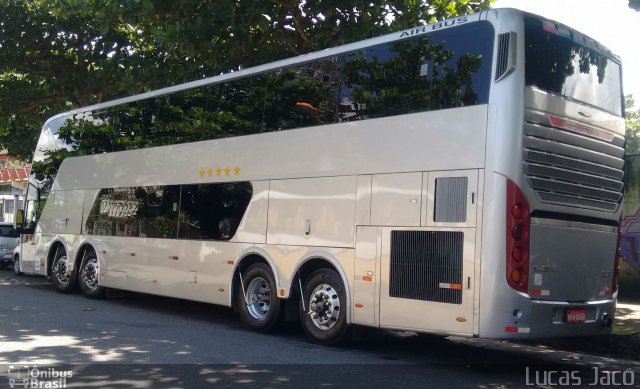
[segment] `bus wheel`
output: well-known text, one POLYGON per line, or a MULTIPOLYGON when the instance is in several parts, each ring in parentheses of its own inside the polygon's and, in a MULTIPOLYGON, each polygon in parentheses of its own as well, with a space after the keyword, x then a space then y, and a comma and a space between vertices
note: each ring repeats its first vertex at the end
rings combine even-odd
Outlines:
POLYGON ((81 290, 86 297, 97 299, 105 297, 105 288, 99 285, 100 264, 98 258, 93 250, 89 250, 87 251, 80 267, 78 282, 81 290))
POLYGON ((70 293, 76 290, 77 283, 76 271, 73 262, 69 259, 64 249, 59 248, 54 259, 51 270, 53 284, 58 291, 65 293, 70 293))
POLYGON ((305 284, 303 296, 300 303, 302 325, 308 337, 316 343, 327 345, 334 345, 339 343, 344 339, 348 329, 346 318, 347 301, 343 283, 340 277, 335 271, 328 269, 319 269, 312 274, 305 284))
POLYGON ((19 257, 17 254, 14 258, 13 263, 13 267, 14 273, 16 276, 20 276, 23 274, 20 268, 20 262, 19 257))
POLYGON ((281 301, 276 294, 277 287, 273 276, 269 267, 262 263, 257 263, 250 266, 246 272, 241 277, 242 281, 238 289, 237 298, 237 304, 242 321, 246 327, 259 332, 267 332, 275 329, 281 320, 283 311, 281 301))

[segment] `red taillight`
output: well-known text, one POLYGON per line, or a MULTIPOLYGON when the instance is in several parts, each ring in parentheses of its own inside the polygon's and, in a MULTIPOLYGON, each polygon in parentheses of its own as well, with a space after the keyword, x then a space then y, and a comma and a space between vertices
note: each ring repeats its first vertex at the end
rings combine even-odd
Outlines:
POLYGON ((511 287, 521 292, 527 293, 528 289, 529 257, 530 215, 530 210, 528 202, 526 198, 516 184, 507 179, 506 245, 506 275, 508 283, 511 287))
POLYGON ((618 291, 619 275, 619 269, 621 256, 622 256, 620 247, 621 243, 621 232, 622 218, 621 218, 618 225, 618 229, 616 249, 615 253, 614 268, 613 274, 612 293, 614 294, 618 291))

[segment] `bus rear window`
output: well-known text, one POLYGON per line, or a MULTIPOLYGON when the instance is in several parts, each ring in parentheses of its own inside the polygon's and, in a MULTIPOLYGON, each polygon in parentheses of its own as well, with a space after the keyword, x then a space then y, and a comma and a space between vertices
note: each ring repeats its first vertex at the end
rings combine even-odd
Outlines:
POLYGON ((525 79, 526 85, 569 98, 601 109, 617 116, 623 116, 623 103, 620 65, 607 56, 607 50, 591 39, 560 24, 534 17, 525 17, 525 79))

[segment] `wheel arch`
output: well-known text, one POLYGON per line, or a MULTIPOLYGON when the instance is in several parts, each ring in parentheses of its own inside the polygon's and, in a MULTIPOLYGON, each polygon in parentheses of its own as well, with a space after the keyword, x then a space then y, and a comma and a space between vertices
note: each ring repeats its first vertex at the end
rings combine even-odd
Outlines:
POLYGON ((70 247, 66 241, 60 237, 55 237, 52 241, 50 245, 47 253, 46 270, 46 275, 47 277, 51 276, 51 270, 53 262, 58 251, 61 247, 67 254, 68 257, 71 253, 70 247))
POLYGON ((269 254, 264 249, 253 247, 244 252, 234 261, 230 288, 230 292, 228 297, 229 305, 235 309, 238 308, 234 305, 236 304, 234 297, 240 284, 240 273, 245 271, 252 265, 256 263, 264 263, 270 268, 277 286, 280 286, 280 280, 275 263, 269 254))
POLYGON ((98 251, 93 243, 87 240, 81 241, 75 254, 74 261, 74 266, 80 266, 82 261, 84 258, 87 250, 92 250, 98 259, 99 261, 100 259, 98 251))
POLYGON ((327 269, 334 270, 342 280, 344 287, 346 301, 346 305, 350 308, 346 310, 346 316, 347 324, 351 324, 351 291, 346 272, 336 257, 331 253, 321 250, 314 250, 303 256, 296 266, 292 280, 294 283, 298 281, 304 284, 307 279, 317 270, 322 269, 327 269))

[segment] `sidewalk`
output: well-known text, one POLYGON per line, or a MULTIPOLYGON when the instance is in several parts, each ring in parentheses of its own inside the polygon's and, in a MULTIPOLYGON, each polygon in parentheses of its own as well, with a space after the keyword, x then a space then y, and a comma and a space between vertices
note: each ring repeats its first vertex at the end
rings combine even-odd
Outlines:
POLYGON ((614 334, 634 334, 640 338, 640 304, 618 303, 617 306, 616 315, 614 323, 614 334))
POLYGON ((637 360, 640 359, 640 304, 618 303, 616 311, 616 317, 614 321, 612 348, 613 353, 624 356, 628 358, 637 360))

